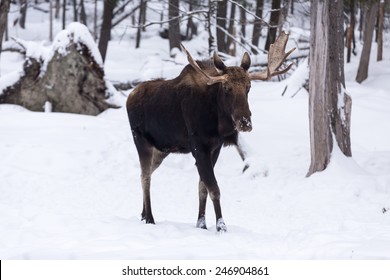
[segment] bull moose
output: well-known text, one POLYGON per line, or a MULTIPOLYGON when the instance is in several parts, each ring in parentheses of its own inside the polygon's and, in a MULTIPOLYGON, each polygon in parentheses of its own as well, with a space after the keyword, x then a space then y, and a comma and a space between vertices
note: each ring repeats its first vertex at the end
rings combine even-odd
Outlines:
POLYGON ((251 63, 248 53, 244 54, 240 66, 227 67, 215 52, 212 61, 195 61, 182 44, 182 49, 187 56, 189 63, 176 78, 170 80, 158 79, 144 82, 138 85, 127 99, 127 111, 134 142, 138 152, 141 170, 141 181, 143 192, 143 208, 141 217, 145 222, 154 224, 154 219, 152 214, 150 194, 151 176, 169 153, 191 153, 196 161, 196 166, 200 177, 199 186, 199 209, 196 227, 206 229, 205 213, 207 194, 212 200, 216 217, 216 231, 226 231, 226 226, 223 220, 220 202, 220 191, 214 172, 214 168, 222 146, 231 145, 237 145, 238 133, 252 131, 251 113, 248 102, 248 95, 252 80, 267 80, 273 76, 285 73, 291 68, 292 64, 282 70, 278 70, 287 57, 294 49, 285 54, 285 49, 289 35, 283 32, 271 47, 268 56, 268 66, 266 71, 257 73, 247 73, 251 63))

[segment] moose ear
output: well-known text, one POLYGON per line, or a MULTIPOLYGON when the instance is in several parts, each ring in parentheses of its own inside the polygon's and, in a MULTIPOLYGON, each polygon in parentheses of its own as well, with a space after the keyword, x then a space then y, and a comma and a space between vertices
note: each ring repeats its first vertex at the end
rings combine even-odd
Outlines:
POLYGON ((217 52, 214 52, 213 59, 214 64, 217 69, 224 71, 226 68, 225 64, 223 62, 218 55, 217 52))
POLYGON ((251 64, 251 60, 249 54, 246 52, 245 52, 242 59, 241 63, 241 67, 246 71, 248 70, 251 64))

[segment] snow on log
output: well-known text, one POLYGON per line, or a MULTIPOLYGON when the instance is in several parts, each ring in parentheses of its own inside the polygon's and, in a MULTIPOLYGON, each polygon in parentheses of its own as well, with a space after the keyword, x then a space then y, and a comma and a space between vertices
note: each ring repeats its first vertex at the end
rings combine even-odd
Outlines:
POLYGON ((108 103, 107 99, 113 93, 111 89, 107 89, 104 77, 103 62, 97 47, 86 27, 79 23, 71 23, 68 28, 57 34, 52 45, 48 48, 38 44, 17 39, 14 39, 26 49, 26 57, 23 66, 23 70, 19 72, 20 78, 15 81, 16 73, 10 73, 11 77, 3 76, 1 79, 7 82, 5 87, 0 88, 0 103, 17 104, 33 111, 44 111, 46 102, 50 102, 53 112, 63 112, 96 115, 109 108, 117 108, 117 106, 108 103))

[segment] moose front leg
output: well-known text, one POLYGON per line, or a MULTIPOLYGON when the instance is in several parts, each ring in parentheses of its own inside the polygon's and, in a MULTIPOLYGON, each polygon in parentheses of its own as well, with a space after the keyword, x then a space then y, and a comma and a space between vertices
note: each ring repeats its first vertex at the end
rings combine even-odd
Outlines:
POLYGON ((205 211, 207 199, 208 192, 206 186, 203 181, 200 180, 199 183, 199 209, 198 218, 196 226, 198 228, 207 229, 205 217, 205 211))
POLYGON ((205 220, 205 215, 206 197, 208 193, 213 203, 216 219, 216 228, 218 232, 223 232, 227 230, 226 226, 223 220, 220 202, 220 192, 214 173, 214 165, 218 157, 220 148, 217 148, 215 152, 211 153, 203 150, 198 149, 194 149, 193 154, 196 160, 196 165, 200 176, 199 193, 199 203, 200 201, 198 219, 197 226, 201 227, 203 221, 204 223, 204 228, 206 227, 205 220))

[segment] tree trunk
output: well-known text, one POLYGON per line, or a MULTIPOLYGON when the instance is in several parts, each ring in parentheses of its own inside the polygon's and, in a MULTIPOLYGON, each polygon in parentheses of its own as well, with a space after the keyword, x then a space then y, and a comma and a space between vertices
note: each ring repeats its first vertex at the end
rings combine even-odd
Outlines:
POLYGON ((144 0, 140 0, 139 16, 138 20, 138 24, 139 26, 137 30, 136 41, 136 48, 139 48, 140 46, 141 35, 142 29, 142 25, 144 21, 143 18, 145 14, 144 15, 144 11, 146 7, 146 1, 144 0))
POLYGON ((53 0, 50 0, 49 7, 49 39, 52 43, 53 39, 53 0))
POLYGON ((65 29, 66 27, 66 0, 63 0, 63 4, 62 19, 62 29, 65 29))
POLYGON ((20 15, 19 24, 21 28, 25 29, 26 14, 27 10, 27 0, 20 0, 20 15))
MULTIPOLYGON (((235 13, 236 5, 233 3, 231 3, 231 7, 230 14, 228 31, 230 35, 231 33, 232 37, 234 33, 235 13)), ((234 56, 236 55, 232 53, 232 50, 235 48, 232 48, 231 44, 233 43, 233 39, 230 37, 228 37, 227 40, 227 45, 228 53, 234 56)))
POLYGON ((347 62, 348 64, 351 60, 352 46, 352 41, 354 41, 354 37, 355 21, 355 0, 350 0, 350 23, 347 29, 347 62))
POLYGON ((215 8, 214 1, 210 0, 209 0, 208 5, 208 10, 206 22, 206 28, 208 32, 209 36, 208 41, 208 49, 209 55, 211 55, 215 48, 215 40, 214 36, 212 32, 212 19, 215 18, 215 8))
POLYGON ((97 32, 98 34, 97 27, 97 0, 95 0, 94 3, 94 22, 93 37, 96 42, 97 39, 97 32))
POLYGON ((169 23, 169 49, 171 50, 174 48, 179 48, 180 50, 180 22, 178 17, 179 15, 179 0, 169 0, 169 6, 168 15, 170 20, 169 23))
POLYGON ((227 6, 227 0, 224 0, 217 2, 217 13, 216 26, 217 46, 219 52, 229 53, 228 52, 228 51, 225 32, 226 32, 226 26, 227 6))
MULTIPOLYGON (((252 38, 252 45, 256 46, 257 47, 259 43, 259 39, 261 35, 261 28, 262 22, 259 18, 263 18, 262 17, 264 2, 264 0, 257 0, 256 3, 256 11, 255 13, 258 18, 257 18, 255 18, 254 22, 252 38)), ((252 52, 255 54, 258 54, 258 51, 254 48, 252 48, 252 52)))
POLYGON ((75 0, 73 0, 73 7, 74 17, 73 21, 76 22, 78 21, 77 10, 77 1, 75 0))
POLYGON ((345 88, 343 48, 343 32, 339 32, 343 26, 343 1, 335 0, 320 0, 311 2, 311 37, 310 42, 309 113, 310 138, 311 150, 311 164, 307 176, 319 171, 323 170, 328 166, 334 146, 333 140, 336 140, 338 146, 345 156, 351 156, 350 131, 351 105, 352 102, 350 96, 346 93, 345 88))
POLYGON ((269 23, 269 26, 267 38, 265 45, 265 50, 269 51, 269 48, 271 44, 275 42, 277 30, 277 27, 279 22, 280 10, 280 6, 281 0, 272 0, 272 10, 269 23))
POLYGON ((374 30, 375 26, 375 22, 377 15, 378 9, 378 5, 376 1, 375 2, 371 1, 368 5, 369 7, 366 18, 366 24, 364 32, 364 41, 363 48, 361 54, 356 80, 359 83, 363 82, 368 76, 368 72, 370 56, 374 30))
POLYGON ((84 0, 80 0, 80 22, 84 24, 85 25, 87 25, 87 17, 85 9, 84 0))
MULTIPOLYGON (((244 39, 246 36, 246 23, 247 25, 246 16, 246 12, 242 7, 240 10, 240 15, 241 33, 241 42, 242 44, 246 44, 245 40, 244 39)), ((246 9, 246 0, 242 0, 242 4, 246 9)))
POLYGON ((377 61, 381 61, 383 58, 383 34, 384 16, 384 0, 380 0, 379 8, 378 25, 378 38, 377 45, 378 43, 377 56, 377 61))
POLYGON ((2 50, 3 37, 7 27, 8 15, 10 4, 10 0, 1 0, 0 5, 0 55, 2 50))
POLYGON ((59 18, 60 6, 60 0, 56 0, 55 7, 55 18, 57 19, 59 18))
POLYGON ((111 30, 113 11, 115 7, 116 1, 114 0, 104 0, 103 21, 102 23, 100 37, 98 47, 103 59, 103 61, 105 61, 107 50, 109 39, 110 41, 111 30))

